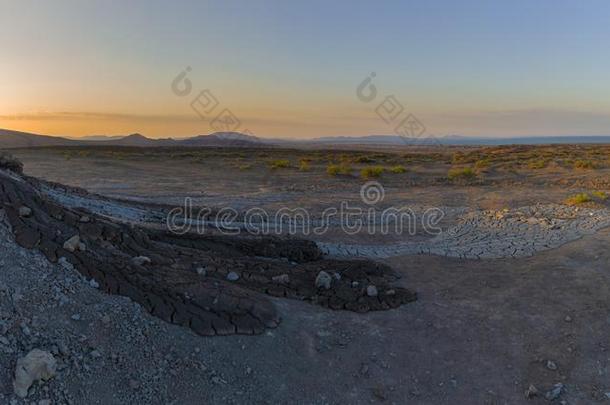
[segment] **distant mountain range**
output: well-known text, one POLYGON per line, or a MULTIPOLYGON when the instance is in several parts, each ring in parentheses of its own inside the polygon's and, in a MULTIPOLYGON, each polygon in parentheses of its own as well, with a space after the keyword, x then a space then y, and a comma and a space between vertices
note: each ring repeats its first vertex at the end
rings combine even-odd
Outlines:
POLYGON ((10 130, 0 129, 0 149, 57 146, 80 146, 87 145, 110 146, 153 147, 253 147, 278 146, 313 146, 318 145, 326 147, 337 145, 397 146, 406 145, 484 145, 537 144, 573 144, 610 143, 610 136, 551 136, 490 138, 480 137, 470 137, 454 135, 437 138, 408 139, 395 135, 373 135, 356 137, 350 136, 324 137, 305 140, 289 140, 261 138, 237 132, 218 132, 207 135, 200 135, 188 138, 174 138, 152 139, 137 133, 125 136, 115 136, 97 135, 79 138, 48 136, 10 130))
POLYGON ((74 138, 50 136, 0 129, 0 148, 20 148, 54 146, 82 146, 86 145, 99 146, 119 146, 152 147, 166 146, 181 147, 258 147, 268 145, 264 141, 256 137, 236 132, 218 132, 207 135, 201 135, 189 138, 181 139, 166 138, 162 139, 156 139, 148 138, 140 134, 133 134, 125 136, 108 136, 98 135, 80 138, 74 138))
POLYGON ((440 137, 414 138, 405 138, 395 135, 368 135, 370 136, 353 137, 349 136, 329 137, 316 138, 310 141, 318 144, 353 145, 444 145, 452 146, 465 145, 506 145, 521 144, 525 145, 548 144, 585 144, 596 143, 603 144, 610 143, 610 136, 546 136, 524 137, 499 137, 495 138, 477 137, 470 137, 455 135, 440 137))

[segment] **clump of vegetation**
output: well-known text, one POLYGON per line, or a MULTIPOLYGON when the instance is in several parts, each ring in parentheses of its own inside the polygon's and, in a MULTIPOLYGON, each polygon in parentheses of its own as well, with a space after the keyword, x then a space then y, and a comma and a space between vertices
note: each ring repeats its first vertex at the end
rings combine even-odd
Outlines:
POLYGON ((568 198, 565 202, 568 205, 578 205, 593 201, 590 195, 586 193, 580 193, 575 195, 568 198))
POLYGON ((241 171, 243 171, 248 170, 252 168, 252 165, 250 164, 244 164, 239 166, 238 165, 238 169, 241 171))
POLYGON ((299 170, 302 171, 309 171, 310 169, 310 160, 306 158, 304 158, 300 160, 299 170))
POLYGON ((449 180, 466 179, 471 179, 477 176, 474 170, 470 167, 465 167, 463 168, 453 168, 449 170, 448 175, 449 180))
POLYGON ((608 195, 606 192, 600 191, 595 191, 591 193, 593 197, 594 197, 600 200, 604 201, 608 199, 608 195))
POLYGON ((326 170, 328 174, 333 176, 340 175, 347 175, 351 174, 352 169, 349 165, 345 163, 340 163, 342 164, 329 164, 326 170))
POLYGON ((367 156, 359 156, 354 159, 354 163, 358 163, 365 164, 375 163, 375 159, 371 157, 367 156))
POLYGON ((270 162, 270 166, 272 169, 289 168, 290 166, 290 161, 286 159, 277 159, 279 160, 274 160, 270 162))
POLYGON ((380 177, 384 170, 383 167, 379 166, 370 166, 362 169, 360 173, 362 178, 364 179, 375 178, 380 177))
POLYGON ((590 160, 576 160, 574 163, 574 168, 581 169, 594 169, 595 167, 595 163, 590 160))
POLYGON ((407 172, 407 170, 404 166, 400 165, 397 165, 390 168, 389 171, 396 174, 399 174, 407 172))
POLYGON ((465 154, 463 152, 457 151, 459 152, 455 152, 452 156, 452 163, 455 164, 459 164, 464 162, 466 158, 465 154))
POLYGON ((542 169, 546 167, 548 163, 549 162, 545 159, 537 159, 529 162, 528 163, 528 168, 531 169, 535 170, 538 169, 542 169))
POLYGON ((475 162, 475 169, 483 169, 489 167, 491 163, 489 159, 482 159, 475 162))

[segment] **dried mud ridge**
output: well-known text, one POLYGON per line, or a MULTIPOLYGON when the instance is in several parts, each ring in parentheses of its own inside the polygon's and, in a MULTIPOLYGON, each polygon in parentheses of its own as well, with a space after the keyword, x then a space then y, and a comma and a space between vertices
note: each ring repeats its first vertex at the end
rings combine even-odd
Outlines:
POLYGON ((81 209, 64 207, 41 192, 42 183, 36 179, 23 176, 19 164, 4 157, 0 162, 0 205, 19 245, 29 249, 38 249, 52 262, 59 262, 65 267, 74 267, 87 278, 93 279, 108 293, 127 296, 140 304, 154 315, 168 322, 185 326, 202 335, 257 334, 279 325, 280 320, 272 300, 266 295, 304 300, 333 309, 361 312, 390 309, 415 300, 417 295, 409 290, 389 285, 398 278, 389 267, 367 260, 326 260, 315 243, 302 240, 289 240, 269 237, 181 236, 121 223, 81 209))

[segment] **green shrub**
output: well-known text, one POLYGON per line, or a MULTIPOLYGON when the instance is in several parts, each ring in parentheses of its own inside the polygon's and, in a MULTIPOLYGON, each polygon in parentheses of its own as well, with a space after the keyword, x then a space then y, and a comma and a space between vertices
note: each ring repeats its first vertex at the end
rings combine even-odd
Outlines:
POLYGON ((546 167, 548 163, 548 161, 544 159, 536 159, 538 160, 533 160, 529 162, 528 163, 528 168, 531 169, 542 169, 546 167))
POLYGON ((489 159, 482 159, 475 162, 475 169, 481 169, 489 167, 491 163, 489 159))
POLYGON ((370 166, 362 169, 360 173, 361 173, 361 177, 365 179, 371 178, 375 178, 380 177, 384 170, 383 167, 379 166, 370 166))
POLYGON ((359 156, 354 159, 354 163, 358 163, 365 164, 375 163, 375 159, 372 158, 368 156, 359 156))
POLYGON ((448 177, 450 180, 463 179, 470 179, 475 177, 476 175, 475 171, 470 167, 467 167, 463 168, 454 168, 450 169, 448 173, 448 177))
POLYGON ((272 169, 289 168, 290 166, 290 161, 286 159, 277 159, 279 160, 275 160, 271 161, 270 166, 272 169))
POLYGON ((327 167, 327 172, 328 174, 333 176, 340 175, 347 175, 351 174, 352 169, 351 168, 348 164, 344 163, 340 164, 329 164, 327 167))
POLYGON ((593 201, 590 195, 586 193, 580 193, 575 195, 568 198, 565 202, 568 205, 576 205, 585 203, 593 201))
POLYGON ((400 165, 397 165, 390 168, 389 171, 396 174, 399 174, 407 172, 407 170, 404 166, 400 165))
POLYGON ((606 192, 600 191, 595 191, 591 193, 593 197, 594 197, 600 200, 604 201, 608 199, 608 195, 606 192))
POLYGON ((581 169, 593 169, 595 168, 595 164, 590 160, 576 160, 574 163, 574 168, 581 169))

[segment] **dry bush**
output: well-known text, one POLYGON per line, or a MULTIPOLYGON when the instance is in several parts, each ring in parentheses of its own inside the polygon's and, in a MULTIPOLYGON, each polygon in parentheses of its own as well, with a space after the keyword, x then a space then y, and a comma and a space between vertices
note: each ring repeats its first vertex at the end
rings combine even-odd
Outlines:
POLYGON ((380 166, 370 166, 363 168, 360 173, 362 178, 364 179, 375 178, 380 177, 384 170, 384 168, 380 166))

